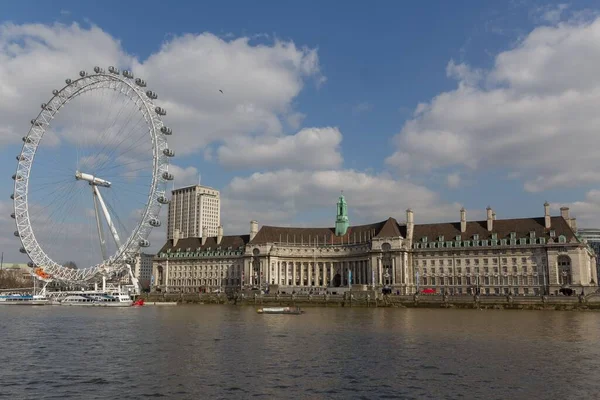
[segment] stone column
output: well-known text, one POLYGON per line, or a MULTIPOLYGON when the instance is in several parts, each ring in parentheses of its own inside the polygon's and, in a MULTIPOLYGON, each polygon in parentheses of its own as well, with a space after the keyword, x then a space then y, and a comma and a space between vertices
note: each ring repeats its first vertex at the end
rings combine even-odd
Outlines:
POLYGON ((166 292, 168 292, 169 280, 169 263, 167 258, 163 271, 165 291, 166 292))
POLYGON ((396 280, 396 257, 395 254, 392 258, 392 285, 395 285, 397 281, 396 280))
POLYGON ((315 281, 315 286, 319 287, 320 285, 320 266, 318 262, 316 262, 314 263, 315 281))
POLYGON ((334 265, 333 261, 329 263, 329 282, 333 282, 334 270, 334 265))
POLYGON ((296 266, 296 262, 292 262, 292 286, 295 286, 296 284, 297 273, 296 266))
POLYGON ((326 287, 327 285, 327 263, 325 262, 323 262, 322 265, 323 270, 322 271, 323 283, 323 287, 326 287))
POLYGON ((302 261, 300 264, 300 286, 304 286, 304 264, 302 261))

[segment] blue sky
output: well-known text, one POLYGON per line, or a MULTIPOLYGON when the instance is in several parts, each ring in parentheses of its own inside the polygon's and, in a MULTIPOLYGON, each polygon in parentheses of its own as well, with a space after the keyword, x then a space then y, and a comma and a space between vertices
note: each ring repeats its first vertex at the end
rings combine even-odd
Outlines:
MULTIPOLYGON (((403 222, 406 207, 414 208, 416 223, 458 219, 458 209, 465 205, 471 218, 481 218, 487 204, 492 206, 500 218, 540 216, 545 199, 552 203, 554 214, 560 205, 569 205, 583 225, 595 225, 600 203, 595 189, 600 179, 592 172, 581 178, 580 170, 593 169, 595 162, 580 155, 592 146, 594 113, 577 104, 593 104, 600 79, 588 71, 600 49, 585 40, 598 32, 597 3, 588 0, 572 3, 532 1, 328 2, 230 2, 103 1, 98 3, 75 1, 23 1, 4 3, 0 24, 0 56, 15 62, 18 56, 8 56, 8 45, 24 46, 24 37, 35 37, 45 48, 36 67, 0 69, 0 89, 18 91, 18 109, 5 108, 0 117, 14 119, 0 144, 0 167, 8 178, 13 172, 18 142, 52 87, 101 61, 139 70, 167 96, 169 104, 195 115, 169 114, 165 119, 185 133, 186 141, 175 141, 177 185, 191 183, 201 174, 203 183, 220 189, 224 198, 222 216, 226 233, 246 233, 251 218, 262 224, 333 224, 338 190, 345 189, 352 222, 363 223, 394 216, 403 222), (247 75, 264 86, 257 88, 237 73, 234 79, 221 71, 233 71, 236 62, 264 68, 264 74, 247 75), (49 72, 43 57, 54 51, 58 53, 65 73, 49 72), (296 149, 303 129, 323 129, 310 143, 296 149), (222 68, 209 68, 220 49, 229 49, 222 68), (291 155, 261 157, 267 149, 277 149, 280 143, 291 155), (229 124, 228 110, 246 109, 245 117, 229 124), (570 125, 555 110, 583 110, 569 113, 576 122, 570 125), (224 90, 225 100, 212 97, 216 86, 224 90), (69 50, 57 48, 60 41, 74 41, 69 50), (547 54, 571 61, 562 67, 547 54), (565 94, 574 92, 581 96, 579 100, 565 100, 565 94), (63 36, 46 40, 44 36, 62 30, 63 36), (242 37, 249 41, 237 47, 231 44, 242 37), (195 149, 186 145, 190 140, 201 142, 195 149), (248 151, 266 143, 264 151, 248 151), (243 60, 234 54, 238 50, 247 56, 243 60), (270 53, 263 58, 259 49, 270 53)), ((8 199, 12 181, 0 188, 0 198, 8 199)), ((19 246, 12 238, 1 245, 19 246)), ((1 209, 10 211, 9 201, 1 209)), ((155 242, 165 233, 158 231, 155 242)))

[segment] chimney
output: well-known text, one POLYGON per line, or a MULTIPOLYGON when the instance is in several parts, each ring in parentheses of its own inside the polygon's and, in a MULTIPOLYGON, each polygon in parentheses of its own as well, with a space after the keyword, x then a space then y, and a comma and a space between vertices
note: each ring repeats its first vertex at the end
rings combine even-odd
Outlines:
POLYGON ((544 215, 545 225, 545 229, 550 229, 551 227, 550 207, 550 204, 546 201, 544 204, 544 215))
POLYGON ((408 241, 412 241, 413 237, 414 227, 414 214, 413 212, 410 208, 406 210, 406 225, 407 233, 406 233, 408 241))
POLYGON ((252 241, 258 232, 258 222, 254 220, 253 220, 251 221, 250 222, 250 241, 252 241))
POLYGON ((490 232, 492 232, 493 228, 493 212, 491 207, 489 205, 486 209, 487 213, 487 230, 490 232))
POLYGON ((467 232, 466 231, 466 224, 467 226, 466 217, 466 211, 464 207, 460 209, 460 219, 461 233, 467 232))
POLYGON ((222 241, 223 237, 223 227, 221 226, 218 227, 217 240, 217 245, 220 245, 222 241))
POLYGON ((180 233, 179 229, 174 229, 173 234, 173 247, 176 247, 180 237, 180 233))
POLYGON ((202 246, 204 246, 206 242, 208 234, 208 230, 207 227, 203 227, 202 232, 201 242, 202 246))
POLYGON ((492 220, 495 221, 496 219, 496 214, 494 211, 492 214, 492 220))
POLYGON ((570 218, 569 213, 569 208, 567 207, 561 207, 560 209, 561 217, 562 217, 568 222, 570 218))
POLYGON ((576 218, 574 217, 570 219, 570 226, 572 230, 576 233, 577 231, 577 227, 576 218))

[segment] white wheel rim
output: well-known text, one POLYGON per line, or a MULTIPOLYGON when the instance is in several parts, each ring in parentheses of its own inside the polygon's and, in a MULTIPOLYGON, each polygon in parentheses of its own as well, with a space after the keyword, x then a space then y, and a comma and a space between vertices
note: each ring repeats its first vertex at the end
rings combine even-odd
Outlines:
POLYGON ((134 80, 131 74, 124 72, 123 77, 117 73, 107 73, 96 67, 96 73, 84 76, 71 82, 55 93, 35 119, 26 137, 18 161, 14 187, 14 216, 17 227, 17 232, 24 249, 36 267, 40 267, 54 279, 65 282, 76 283, 91 281, 101 276, 118 274, 127 268, 127 263, 131 263, 140 248, 140 243, 147 239, 153 227, 149 221, 158 220, 161 206, 160 198, 166 198, 166 186, 169 158, 167 141, 165 136, 161 131, 164 125, 151 97, 143 89, 145 82, 138 80, 134 80), (31 171, 38 148, 52 121, 65 105, 78 96, 96 89, 111 89, 129 98, 138 109, 147 125, 152 149, 152 174, 148 197, 139 222, 115 253, 100 263, 79 269, 66 268, 51 258, 38 242, 30 218, 29 189, 31 171))

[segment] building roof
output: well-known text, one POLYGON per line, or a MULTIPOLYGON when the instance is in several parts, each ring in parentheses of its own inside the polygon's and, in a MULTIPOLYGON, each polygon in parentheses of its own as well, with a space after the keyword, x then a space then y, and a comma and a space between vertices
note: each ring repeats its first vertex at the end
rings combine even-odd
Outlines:
POLYGON ((550 231, 554 229, 557 239, 561 234, 566 237, 567 243, 573 239, 577 240, 575 233, 570 227, 567 222, 563 217, 558 216, 556 217, 551 217, 551 229, 545 229, 545 222, 544 217, 538 218, 524 218, 514 219, 494 220, 492 232, 487 231, 487 221, 468 221, 465 232, 461 234, 460 227, 460 222, 440 223, 431 224, 415 225, 413 236, 413 241, 421 241, 425 236, 430 240, 437 240, 439 236, 444 236, 444 240, 453 240, 456 236, 460 235, 463 240, 469 239, 478 234, 480 240, 491 239, 492 233, 496 233, 498 240, 509 238, 512 231, 516 233, 516 238, 529 237, 530 232, 535 232, 536 237, 541 237, 550 238, 550 231))
POLYGON ((335 236, 335 228, 331 227, 313 228, 282 227, 266 226, 262 226, 257 234, 251 242, 253 244, 278 242, 281 243, 307 244, 312 243, 342 244, 366 242, 372 238, 377 237, 404 236, 406 231, 405 226, 401 225, 393 218, 388 218, 387 220, 371 224, 354 226, 350 226, 344 236, 335 236))
POLYGON ((202 239, 194 237, 182 239, 179 239, 176 246, 173 246, 173 240, 169 239, 159 251, 158 254, 165 253, 170 249, 172 253, 178 251, 186 252, 188 248, 195 252, 199 247, 202 251, 210 248, 214 250, 220 247, 223 249, 232 248, 232 250, 236 250, 244 246, 249 242, 249 235, 234 235, 232 236, 223 236, 220 244, 217 244, 217 237, 208 237, 204 245, 202 245, 202 239))
MULTIPOLYGON (((460 233, 460 222, 437 223, 431 224, 414 224, 413 241, 421 241, 425 236, 430 240, 438 240, 439 236, 443 236, 445 240, 454 240, 459 234, 463 240, 467 240, 478 234, 480 240, 491 239, 493 233, 497 234, 497 240, 509 238, 512 231, 516 233, 516 238, 529 237, 530 232, 535 232, 536 237, 550 238, 550 230, 554 230, 557 238, 561 235, 565 235, 567 242, 577 239, 575 233, 563 217, 551 217, 551 229, 545 229, 544 217, 494 220, 492 232, 487 232, 487 220, 479 221, 467 221, 466 232, 460 233)), ((398 223, 396 219, 390 217, 386 220, 371 224, 350 227, 345 235, 340 237, 335 237, 335 228, 308 228, 286 227, 262 226, 258 233, 250 243, 253 244, 278 242, 283 243, 307 244, 312 243, 343 244, 364 242, 373 238, 396 237, 406 237, 406 225, 398 223)))

